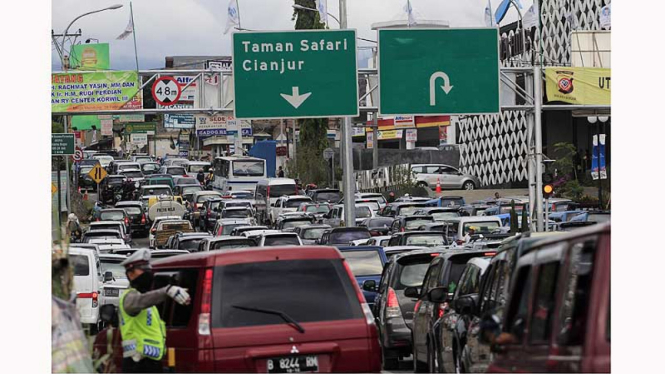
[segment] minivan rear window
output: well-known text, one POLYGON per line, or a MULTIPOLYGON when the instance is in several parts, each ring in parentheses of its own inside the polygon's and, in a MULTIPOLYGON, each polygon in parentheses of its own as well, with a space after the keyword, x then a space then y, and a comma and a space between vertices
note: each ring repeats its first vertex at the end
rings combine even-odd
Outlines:
POLYGON ((280 235, 278 236, 267 236, 264 241, 264 246, 271 246, 292 245, 300 245, 297 235, 280 235))
POLYGON ((269 187, 270 193, 270 197, 276 198, 285 195, 296 195, 297 193, 295 184, 282 184, 278 185, 270 185, 269 187))
POLYGON ((418 287, 422 286, 423 281, 430 263, 433 258, 434 257, 429 256, 425 257, 421 257, 416 260, 411 260, 405 264, 400 264, 398 276, 394 278, 398 281, 392 287, 396 290, 402 290, 408 287, 418 287))
POLYGON ((264 312, 247 310, 238 308, 252 308, 258 310, 282 312, 299 323, 357 319, 364 318, 358 298, 341 260, 319 259, 315 260, 286 260, 237 264, 214 268, 214 276, 212 306, 212 328, 228 328, 282 324, 286 323, 280 316, 264 312))
POLYGON ((89 263, 88 257, 83 255, 71 255, 70 253, 69 260, 72 264, 74 268, 74 276, 87 276, 90 274, 89 263))
POLYGON ((347 244, 352 241, 356 240, 365 239, 369 239, 371 236, 367 230, 359 230, 355 231, 347 231, 335 232, 330 234, 330 244, 347 244))
POLYGON ((352 272, 356 276, 365 276, 380 275, 383 270, 383 264, 380 256, 377 251, 344 251, 342 253, 350 267, 352 272))

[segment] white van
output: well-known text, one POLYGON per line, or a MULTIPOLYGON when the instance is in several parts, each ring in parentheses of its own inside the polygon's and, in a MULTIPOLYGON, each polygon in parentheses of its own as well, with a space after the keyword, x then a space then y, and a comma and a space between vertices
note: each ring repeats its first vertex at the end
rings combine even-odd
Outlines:
POLYGON ((91 331, 97 331, 98 323, 100 321, 99 314, 100 305, 103 305, 101 292, 103 281, 100 259, 96 251, 92 249, 76 247, 69 247, 69 260, 74 272, 74 291, 76 294, 76 304, 80 317, 81 323, 90 326, 91 331))
POLYGON ((446 225, 447 234, 448 238, 453 241, 460 241, 467 233, 472 226, 477 234, 481 234, 490 233, 502 227, 501 219, 497 216, 469 216, 467 217, 462 217, 446 219, 445 222, 449 224, 446 225))
POLYGON ((255 203, 257 222, 261 224, 269 223, 269 212, 271 207, 273 207, 278 198, 282 196, 289 196, 298 195, 298 189, 294 179, 286 178, 270 178, 259 180, 256 186, 255 193, 255 203))

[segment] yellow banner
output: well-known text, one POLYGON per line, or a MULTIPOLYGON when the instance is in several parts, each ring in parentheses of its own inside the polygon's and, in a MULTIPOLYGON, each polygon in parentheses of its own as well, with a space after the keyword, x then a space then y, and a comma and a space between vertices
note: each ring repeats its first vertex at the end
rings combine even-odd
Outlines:
POLYGON ((587 105, 611 105, 611 69, 607 68, 554 67, 545 68, 546 80, 546 93, 549 102, 556 101, 560 101, 572 104, 587 105))

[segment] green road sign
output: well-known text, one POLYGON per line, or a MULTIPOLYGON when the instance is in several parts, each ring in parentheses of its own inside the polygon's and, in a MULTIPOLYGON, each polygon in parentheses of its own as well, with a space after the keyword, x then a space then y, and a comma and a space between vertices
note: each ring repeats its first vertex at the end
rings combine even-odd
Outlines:
POLYGON ((500 112, 499 93, 499 42, 497 28, 481 28, 477 29, 383 29, 378 31, 379 57, 379 115, 431 115, 468 114, 495 114, 500 112))
POLYGON ((276 118, 301 118, 355 116, 359 116, 356 47, 356 30, 302 30, 300 31, 266 32, 238 32, 233 34, 233 72, 235 96, 235 117, 245 119, 276 118))
POLYGON ((73 155, 75 152, 75 135, 72 133, 52 133, 52 155, 73 155))
POLYGON ((156 122, 145 122, 143 123, 130 123, 125 125, 125 132, 130 134, 134 134, 147 133, 152 132, 153 135, 156 130, 156 122))

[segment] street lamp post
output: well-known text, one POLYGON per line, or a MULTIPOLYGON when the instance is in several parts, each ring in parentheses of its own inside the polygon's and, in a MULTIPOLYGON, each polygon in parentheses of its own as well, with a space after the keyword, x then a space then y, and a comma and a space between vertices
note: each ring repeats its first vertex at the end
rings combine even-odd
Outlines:
MULTIPOLYGON (((73 19, 65 29, 62 35, 62 39, 60 47, 61 55, 60 53, 62 69, 66 71, 68 68, 68 64, 65 64, 65 42, 69 28, 79 19, 88 15, 108 10, 115 10, 123 7, 123 4, 116 4, 105 8, 92 11, 80 15, 73 19)), ((71 205, 70 180, 70 171, 69 158, 65 156, 66 176, 66 185, 67 207, 67 213, 71 213, 71 205)), ((69 119, 66 114, 63 118, 63 129, 64 133, 68 133, 69 119)), ((58 177, 58 184, 60 183, 59 176, 58 177)), ((57 214, 61 214, 60 210, 57 214)), ((59 165, 58 170, 59 172, 59 165)))
POLYGON ((70 27, 79 19, 85 16, 92 14, 97 13, 108 10, 113 10, 118 9, 124 6, 121 4, 116 4, 109 7, 85 13, 80 15, 73 19, 70 23, 66 28, 63 34, 61 44, 61 50, 63 54, 61 57, 61 62, 63 65, 63 69, 66 70, 68 69, 64 65, 64 45, 67 33, 70 27))

